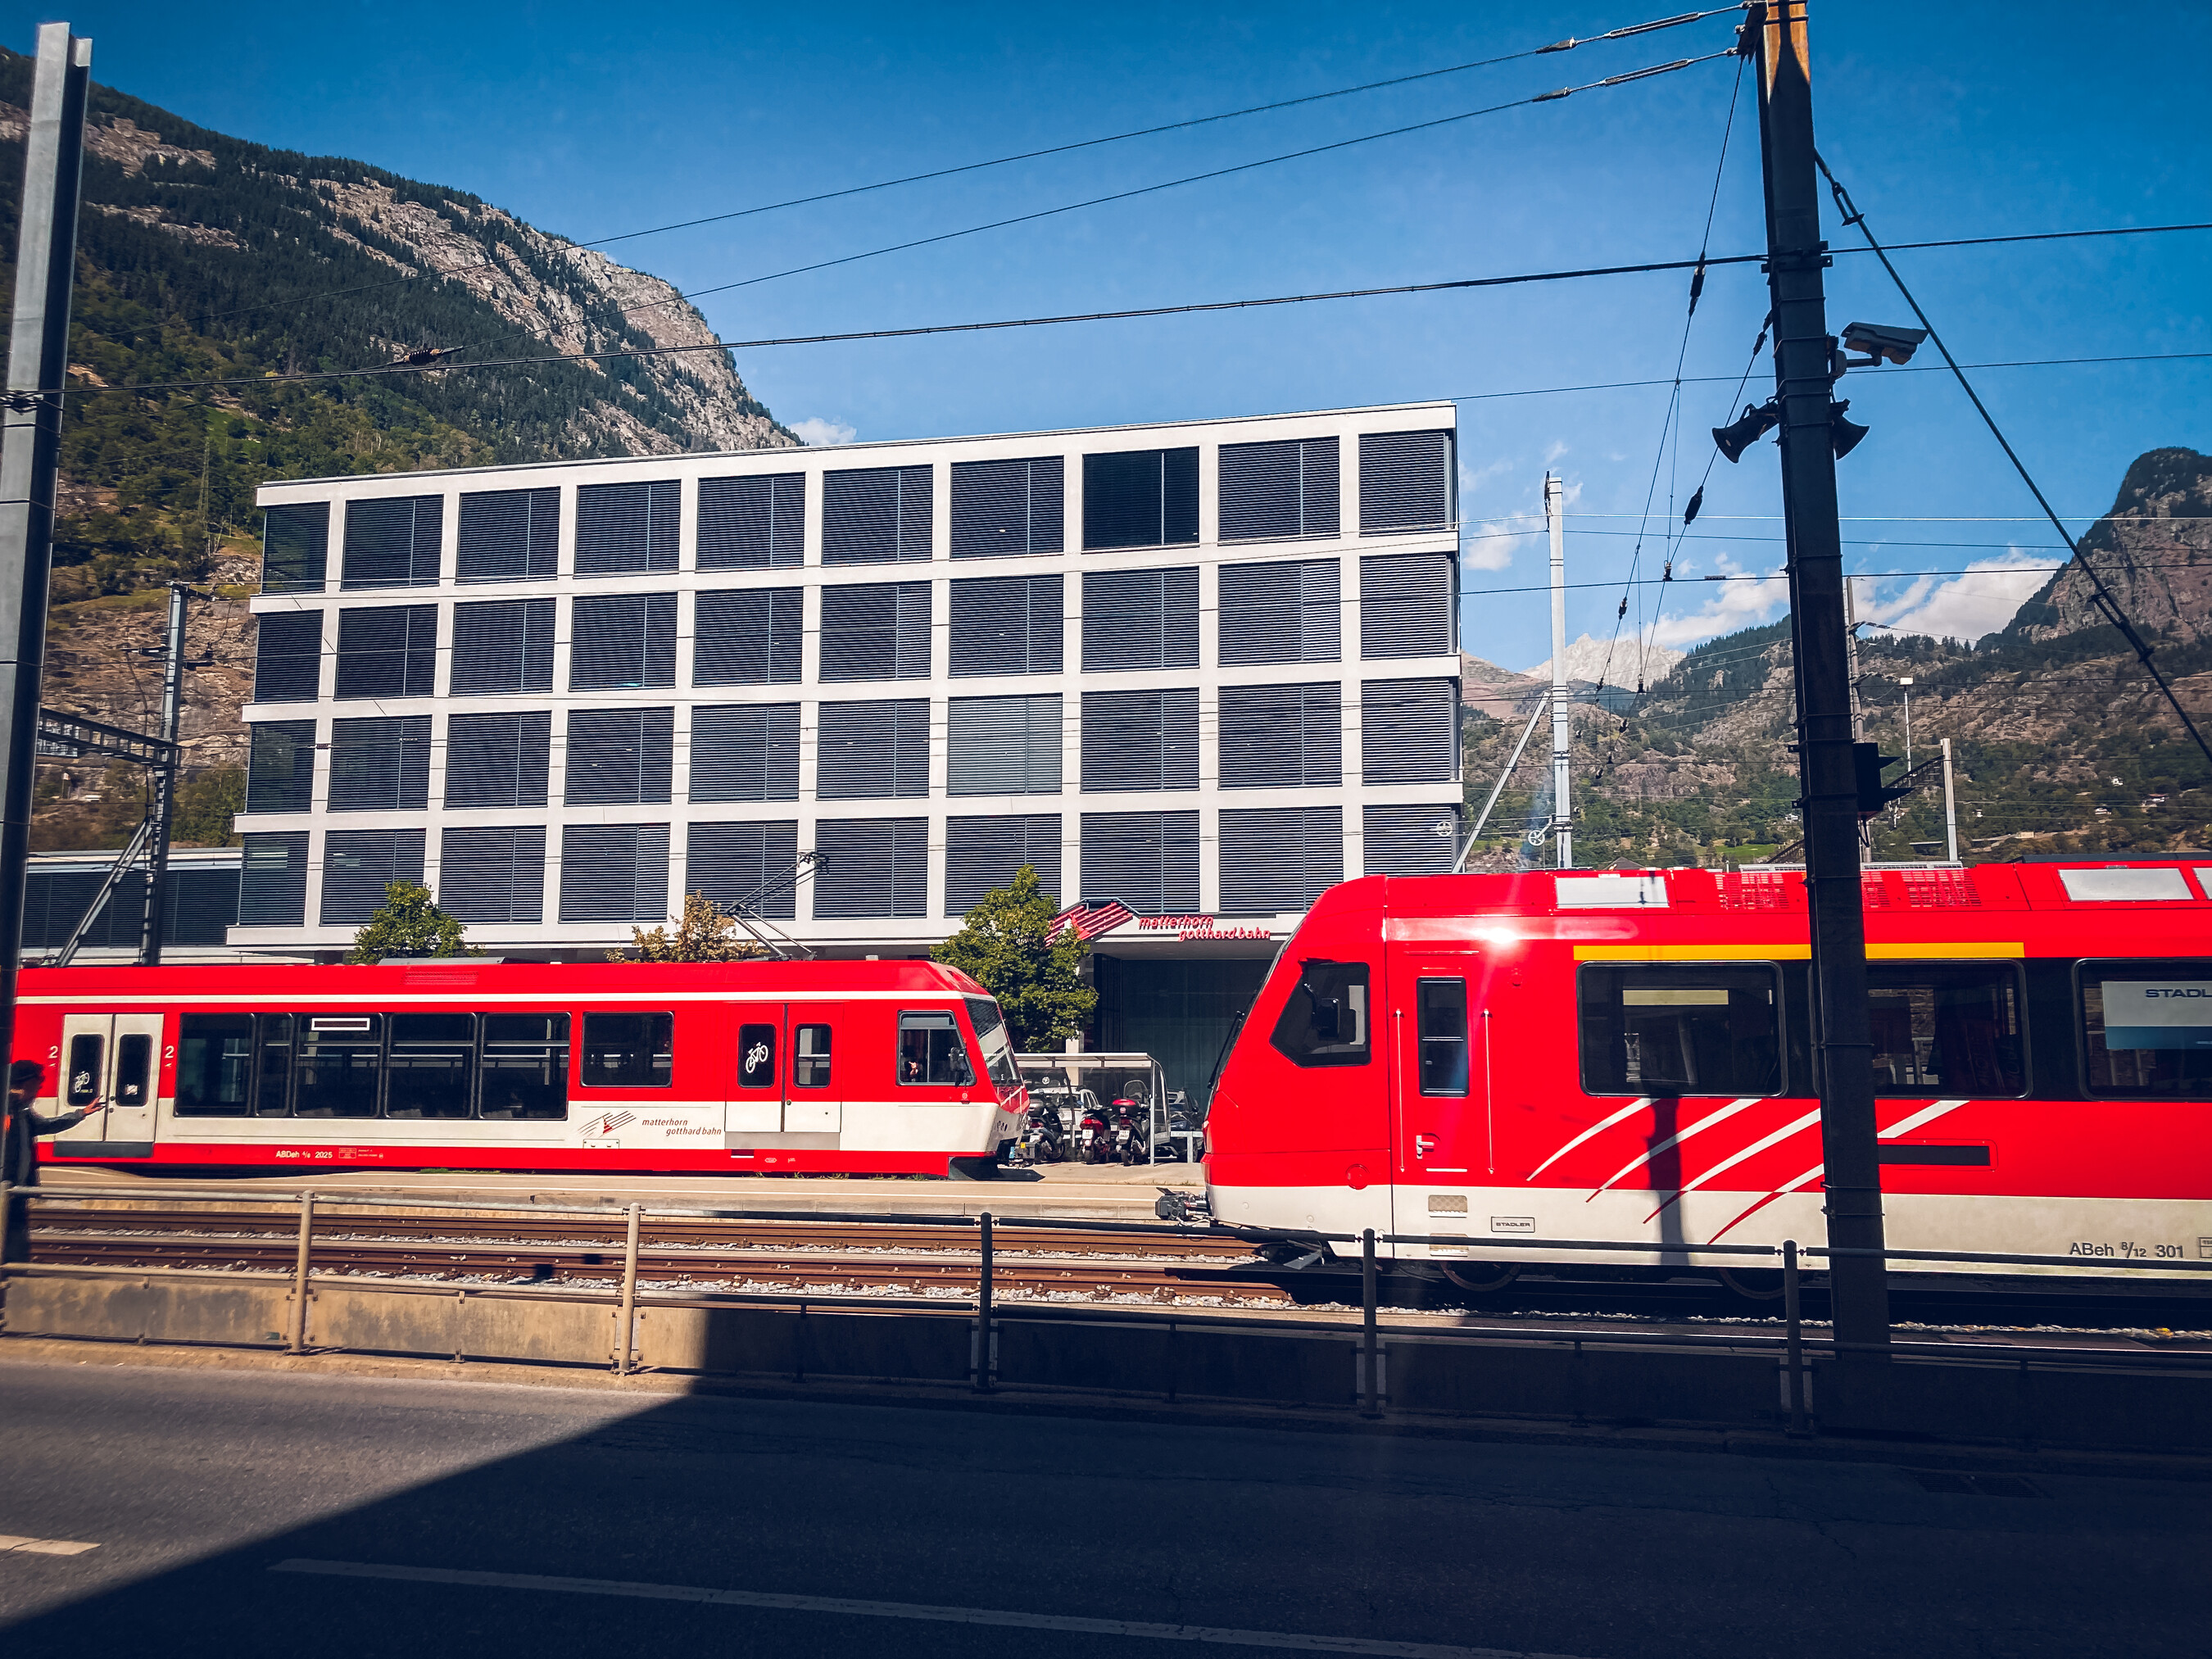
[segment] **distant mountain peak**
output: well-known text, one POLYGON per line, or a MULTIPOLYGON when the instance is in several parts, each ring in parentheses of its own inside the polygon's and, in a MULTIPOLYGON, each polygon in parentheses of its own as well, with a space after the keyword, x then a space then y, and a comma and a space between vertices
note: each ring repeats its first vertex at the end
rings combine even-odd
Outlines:
MULTIPOLYGON (((1633 689, 1640 682, 1654 685, 1685 658, 1684 652, 1655 645, 1640 645, 1636 636, 1601 640, 1585 634, 1566 647, 1565 656, 1567 680, 1633 689)), ((1553 672, 1550 657, 1521 672, 1526 678, 1549 681, 1553 672)))

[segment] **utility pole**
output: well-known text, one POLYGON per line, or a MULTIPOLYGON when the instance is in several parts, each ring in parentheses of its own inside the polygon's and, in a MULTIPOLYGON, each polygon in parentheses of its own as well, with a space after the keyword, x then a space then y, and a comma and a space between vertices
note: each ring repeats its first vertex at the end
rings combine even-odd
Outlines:
POLYGON ((0 418, 0 724, 6 771, 0 777, 0 1059, 11 1054, 33 785, 57 469, 65 379, 91 41, 74 37, 65 22, 40 26, 28 124, 4 416, 0 418))
POLYGON ((139 964, 159 966, 164 945, 167 863, 179 774, 179 744, 185 659, 186 601, 191 591, 185 583, 170 583, 161 736, 168 747, 165 763, 153 772, 150 811, 153 825, 149 849, 139 964))
POLYGON ((1948 862, 1956 866, 1960 861, 1957 818, 1954 780, 1951 739, 1947 737, 1941 740, 1948 862))
POLYGON ((1554 818, 1557 868, 1566 869, 1573 866, 1570 778, 1571 722, 1565 654, 1565 594, 1564 555, 1563 485, 1559 479, 1547 472, 1544 483, 1544 502, 1549 535, 1551 593, 1552 659, 1552 690, 1551 694, 1554 818))
MULTIPOLYGON (((1860 872, 1858 806, 1841 547, 1833 450, 1838 343, 1826 329, 1822 271, 1830 261, 1820 230, 1810 85, 1807 0, 1761 0, 1751 6, 1744 37, 1757 65, 1779 428, 1796 681, 1797 730, 1807 861, 1816 1080, 1820 1101, 1828 1244, 1834 1249, 1877 1252, 1884 1247, 1860 872)), ((1834 1331, 1840 1357, 1887 1358, 1890 1340, 1886 1263, 1878 1254, 1831 1257, 1834 1331)))

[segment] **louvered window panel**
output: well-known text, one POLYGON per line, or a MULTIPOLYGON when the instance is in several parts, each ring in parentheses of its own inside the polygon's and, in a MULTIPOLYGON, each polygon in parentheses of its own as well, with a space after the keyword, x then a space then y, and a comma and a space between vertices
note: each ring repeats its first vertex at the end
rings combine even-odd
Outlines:
POLYGON ((1200 905, 1200 813, 1188 812, 1085 813, 1081 824, 1081 895, 1093 903, 1116 897, 1141 916, 1195 912, 1200 905))
POLYGON ((1340 564, 1335 560, 1311 560, 1240 566, 1224 564, 1219 572, 1218 655, 1223 666, 1340 660, 1340 564))
POLYGON ((260 702, 311 702, 318 698, 321 646, 322 617, 319 611, 266 613, 258 618, 253 700, 260 702))
POLYGON ((1393 533, 1449 527, 1455 520, 1455 434, 1449 428, 1360 435, 1360 527, 1363 534, 1393 533))
POLYGON ((742 570, 796 568, 802 564, 805 517, 805 476, 799 473, 702 479, 699 486, 696 563, 700 570, 742 570))
POLYGON ((610 825, 570 824, 562 830, 559 918, 562 922, 613 921, 660 923, 669 920, 669 828, 666 824, 610 825))
POLYGON ((1057 694, 951 700, 948 706, 948 793, 952 795, 1056 794, 1061 790, 1062 698, 1057 694))
POLYGON ((1063 546, 1064 460, 1059 456, 1032 459, 957 463, 951 467, 951 557, 960 559, 1060 552, 1063 546))
POLYGON ((1265 538, 1334 538, 1340 533, 1339 503, 1339 439, 1330 437, 1223 446, 1219 459, 1219 535, 1223 541, 1265 538))
POLYGON ((823 562, 828 565, 928 561, 932 556, 933 470, 930 465, 826 471, 823 477, 823 562))
POLYGON ((1361 685, 1362 780, 1369 785, 1455 781, 1459 778, 1458 686, 1455 679, 1369 681, 1361 685))
POLYGON ((1456 651, 1456 559, 1449 553, 1438 552, 1368 558, 1361 562, 1361 653, 1367 659, 1386 659, 1450 654, 1456 651))
POLYGON ((173 945, 224 944, 227 929, 238 920, 240 873, 236 869, 173 865, 168 868, 165 938, 173 945))
POLYGON ((694 802, 795 800, 799 793, 799 705, 793 704, 697 707, 693 709, 690 743, 690 799, 694 802))
POLYGON ((1199 531, 1198 449, 1192 447, 1085 455, 1084 459, 1084 547, 1088 550, 1176 545, 1197 542, 1199 531))
POLYGON ((304 919, 309 838, 307 832, 252 833, 243 836, 238 924, 242 927, 300 926, 304 919))
POLYGON ((344 518, 343 588, 348 590, 437 585, 440 576, 443 496, 426 495, 392 499, 356 499, 348 503, 344 518))
POLYGON ((578 489, 575 574, 587 576, 670 572, 678 569, 680 483, 675 480, 584 485, 578 489))
POLYGON ((797 824, 795 820, 691 824, 688 833, 686 891, 701 892, 726 909, 744 902, 750 913, 779 921, 794 918, 797 882, 787 879, 797 858, 797 824), (775 890, 763 894, 760 890, 773 884, 775 890))
POLYGON ((799 683, 802 672, 803 595, 799 588, 701 592, 696 598, 693 684, 700 686, 799 683))
POLYGON ((446 828, 441 836, 438 902, 441 908, 464 922, 538 923, 542 918, 547 830, 542 826, 477 826, 446 828))
POLYGON ((425 605, 350 609, 340 613, 334 695, 339 700, 434 696, 436 663, 437 606, 425 605))
POLYGON ((1063 578, 1056 575, 958 580, 950 584, 950 672, 952 677, 1060 673, 1063 659, 1063 578))
POLYGON ((447 808, 542 807, 547 804, 551 714, 544 710, 451 716, 447 723, 443 802, 447 808))
POLYGON ((1344 829, 1341 807, 1330 805, 1288 809, 1224 810, 1219 814, 1220 910, 1226 915, 1267 915, 1307 910, 1324 890, 1343 879, 1344 829))
POLYGON ((1456 802, 1431 805, 1370 805, 1364 809, 1364 872, 1368 874, 1412 875, 1449 873, 1456 860, 1462 828, 1463 808, 1456 802))
POLYGON ((1044 893, 1057 896, 1061 880, 1061 820, 1058 813, 995 817, 957 817, 948 818, 946 829, 945 913, 948 917, 965 915, 990 891, 1009 886, 1023 865, 1034 868, 1044 893))
POLYGON ((427 807, 431 737, 430 717, 419 716, 335 720, 332 726, 328 807, 331 811, 416 810, 427 807))
MULTIPOLYGON (((165 939, 170 946, 224 944, 227 929, 238 922, 240 872, 236 867, 211 867, 172 862, 165 877, 165 939)), ((104 879, 105 869, 66 870, 33 869, 27 872, 22 940, 24 949, 48 949, 61 946, 76 930, 104 879)), ((125 872, 82 939, 82 947, 137 950, 142 941, 146 880, 141 872, 125 872)))
POLYGON ((465 493, 460 496, 456 574, 462 583, 551 579, 557 574, 560 490, 556 488, 465 493))
POLYGON ((817 920, 891 917, 921 917, 927 915, 928 819, 915 817, 879 820, 820 820, 816 825, 812 914, 817 920))
POLYGON ((1222 688, 1219 693, 1218 771, 1220 787, 1227 789, 1336 786, 1341 782, 1341 692, 1336 683, 1222 688))
POLYGON ((569 688, 573 690, 607 689, 655 689, 672 687, 675 680, 677 597, 673 592, 580 598, 574 604, 569 688))
POLYGON ((819 706, 817 750, 817 798, 822 799, 927 797, 929 792, 930 705, 927 697, 855 702, 824 702, 819 706))
POLYGON ((672 799, 674 709, 671 708, 609 709, 574 709, 568 715, 564 803, 568 805, 665 804, 672 799))
POLYGON ((263 592, 319 592, 324 588, 326 576, 330 507, 325 501, 273 506, 265 512, 263 592))
POLYGON ((319 921, 322 926, 356 926, 367 922, 386 901, 386 886, 398 881, 421 884, 423 877, 426 831, 416 830, 331 830, 325 835, 319 921))
POLYGON ((1197 690, 1175 690, 1085 693, 1083 699, 1082 789, 1086 793, 1194 789, 1198 787, 1200 738, 1197 690))
POLYGON ((1084 579, 1083 665, 1086 672, 1195 667, 1199 662, 1198 572, 1194 567, 1163 569, 1086 573, 1084 579))
POLYGON ((550 598, 462 604, 455 605, 450 692, 456 696, 550 691, 556 602, 550 598))
POLYGON ((825 683, 930 678, 931 583, 908 583, 823 587, 822 596, 819 678, 825 683))
POLYGON ((251 731, 246 810, 250 813, 306 811, 311 809, 315 750, 315 722, 312 720, 255 723, 251 731))

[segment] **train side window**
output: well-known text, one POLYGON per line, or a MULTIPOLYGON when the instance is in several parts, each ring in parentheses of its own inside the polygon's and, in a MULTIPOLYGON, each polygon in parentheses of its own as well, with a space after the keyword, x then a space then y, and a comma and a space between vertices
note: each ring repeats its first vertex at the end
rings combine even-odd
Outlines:
POLYGON ((113 1106, 125 1108, 142 1108, 149 1104, 151 1097, 153 1037, 146 1033, 131 1033, 120 1036, 117 1041, 113 1106))
POLYGON ((1584 1090, 1589 1094, 1774 1096, 1784 1091, 1778 976, 1771 965, 1736 966, 1585 966, 1578 983, 1581 1060, 1584 1090))
POLYGON ((288 1015, 260 1015, 258 1023, 254 1113, 260 1117, 286 1115, 289 1109, 289 1091, 293 1066, 296 1016, 288 1015))
POLYGON ((87 1109, 100 1101, 105 1055, 105 1038, 94 1034, 81 1033, 70 1040, 66 1075, 65 1105, 71 1109, 87 1109))
POLYGON ((771 1024, 744 1024, 739 1030, 739 1087, 755 1089, 773 1087, 776 1080, 775 1053, 778 1028, 771 1024))
POLYGON ((974 1083, 974 1073, 957 1023, 950 1012, 902 1012, 899 1018, 898 1081, 901 1085, 969 1086, 974 1083))
POLYGON ((1369 967, 1364 963, 1314 960, 1303 963, 1300 977, 1271 1034, 1271 1045, 1298 1066, 1309 1067, 1365 1065, 1370 1058, 1369 967))
POLYGON ((2026 1048, 2020 972, 2011 964, 1900 964, 1869 966, 1869 1012, 1875 1094, 1881 1096, 1952 1095, 1989 1098, 2021 1096, 2027 1090, 2026 1048))
POLYGON ((382 1054, 382 1015, 295 1015, 300 1027, 293 1114, 299 1117, 360 1118, 376 1115, 382 1054))
POLYGON ((832 1027, 821 1024, 799 1024, 794 1028, 793 1086, 803 1089, 824 1088, 830 1084, 832 1027))
POLYGON ((1417 981, 1417 1015, 1420 1092, 1425 1096, 1462 1096, 1468 1093, 1469 1071, 1466 980, 1460 978, 1422 978, 1417 981))
POLYGON ((480 1078, 479 1115, 488 1119, 563 1120, 567 1115, 569 1017, 565 1013, 483 1015, 483 1054, 480 1078))
POLYGON ((2090 1094, 2097 1097, 2202 1099, 2212 1094, 2212 960, 2084 961, 2076 970, 2083 1079, 2090 1094))
POLYGON ((670 1087, 672 1077, 672 1013, 623 1014, 588 1012, 583 1016, 583 1051, 580 1080, 586 1087, 670 1087))
POLYGON ((391 1046, 386 1065, 386 1114, 389 1118, 452 1119, 469 1117, 476 1058, 476 1015, 465 1013, 416 1013, 391 1015, 391 1046))
POLYGON ((180 1015, 174 1109, 179 1115, 232 1116, 246 1115, 249 1104, 253 1056, 253 1016, 242 1014, 206 1015, 180 1015))

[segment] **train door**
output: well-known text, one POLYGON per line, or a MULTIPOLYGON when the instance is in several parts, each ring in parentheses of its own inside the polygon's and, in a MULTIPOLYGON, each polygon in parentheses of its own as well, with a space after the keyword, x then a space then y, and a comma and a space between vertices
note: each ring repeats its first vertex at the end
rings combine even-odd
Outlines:
POLYGON ((775 1133, 782 1127, 782 1105, 787 1054, 782 1003, 737 1003, 726 1007, 726 1030, 735 1048, 734 1066, 724 1067, 726 1078, 734 1070, 734 1080, 726 1089, 725 1131, 732 1133, 775 1133))
MULTIPOLYGON (((1395 1160, 1397 1182, 1413 1188, 1468 1188, 1488 1183, 1492 1160, 1487 1080, 1487 1031, 1480 958, 1466 954, 1401 957, 1391 963, 1392 1021, 1395 1040, 1395 1160)), ((1417 1199, 1413 1214, 1398 1218, 1403 1231, 1421 1231, 1427 1220, 1417 1199)))
POLYGON ((787 1006, 786 1031, 787 1051, 790 1056, 782 1110, 782 1128, 788 1133, 839 1133, 842 1128, 842 1102, 845 1069, 836 1051, 836 1004, 793 1003, 787 1006))
POLYGON ((91 1146, 141 1148, 149 1154, 154 1139, 154 1100, 161 1073, 162 1016, 155 1013, 91 1014, 74 1013, 64 1015, 58 1085, 62 1111, 89 1110, 84 1121, 54 1139, 58 1153, 82 1155, 91 1146))

